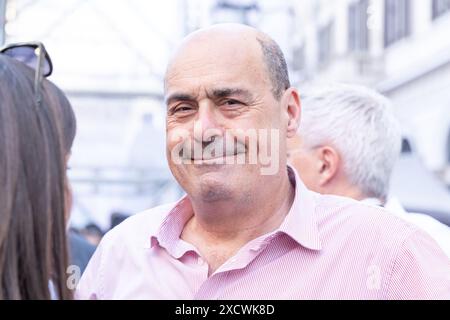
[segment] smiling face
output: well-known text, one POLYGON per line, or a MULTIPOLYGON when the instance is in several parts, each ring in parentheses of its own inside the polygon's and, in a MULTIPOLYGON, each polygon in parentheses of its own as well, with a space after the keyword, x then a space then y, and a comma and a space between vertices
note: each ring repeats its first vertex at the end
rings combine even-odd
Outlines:
MULTIPOLYGON (((267 179, 273 179, 277 176, 261 176, 261 163, 249 163, 249 152, 256 152, 258 158, 262 147, 257 141, 256 149, 251 147, 248 137, 239 135, 236 130, 261 129, 276 129, 284 133, 277 140, 280 154, 285 154, 285 139, 288 116, 282 107, 283 98, 279 101, 273 96, 271 83, 267 75, 260 46, 254 33, 248 32, 232 33, 214 30, 202 32, 194 35, 184 44, 169 67, 166 75, 165 88, 165 95, 167 106, 167 152, 170 169, 179 183, 190 196, 205 201, 221 201, 242 196, 247 197, 267 179), (185 160, 197 160, 192 163, 178 163, 179 146, 192 146, 195 152, 184 153, 185 160), (243 156, 247 159, 244 164, 238 164, 237 158, 243 156)), ((280 168, 285 168, 285 157, 280 157, 280 168)))

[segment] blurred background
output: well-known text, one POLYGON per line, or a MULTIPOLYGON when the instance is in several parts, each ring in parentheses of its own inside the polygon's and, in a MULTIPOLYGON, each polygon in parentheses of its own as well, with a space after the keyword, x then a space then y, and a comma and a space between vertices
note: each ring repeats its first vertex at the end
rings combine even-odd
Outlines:
POLYGON ((450 0, 183 0, 148 1, 139 0, 0 0, 0 44, 36 40, 44 43, 53 61, 54 72, 50 79, 66 92, 75 110, 78 121, 77 137, 73 148, 69 174, 74 189, 74 203, 71 225, 96 238, 129 215, 162 203, 176 200, 184 193, 173 179, 165 162, 165 107, 163 101, 163 75, 171 52, 185 35, 199 28, 220 22, 239 22, 255 26, 272 36, 281 46, 286 56, 293 85, 300 88, 311 81, 341 81, 365 84, 382 92, 393 100, 397 117, 401 122, 404 135, 402 155, 393 176, 392 191, 407 209, 427 213, 450 226, 450 0))

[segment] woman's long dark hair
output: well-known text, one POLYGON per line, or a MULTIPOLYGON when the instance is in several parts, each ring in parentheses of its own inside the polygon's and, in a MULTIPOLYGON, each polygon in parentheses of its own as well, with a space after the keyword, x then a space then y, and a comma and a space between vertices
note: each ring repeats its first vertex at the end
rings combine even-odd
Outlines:
POLYGON ((33 84, 34 70, 10 58, 0 55, 0 280, 0 299, 51 299, 49 285, 51 281, 59 299, 69 299, 73 296, 66 284, 68 260, 68 253, 66 237, 66 215, 68 211, 68 183, 66 175, 66 162, 75 134, 76 123, 73 111, 62 91, 45 79, 42 86, 42 104, 38 107, 35 101, 33 84))

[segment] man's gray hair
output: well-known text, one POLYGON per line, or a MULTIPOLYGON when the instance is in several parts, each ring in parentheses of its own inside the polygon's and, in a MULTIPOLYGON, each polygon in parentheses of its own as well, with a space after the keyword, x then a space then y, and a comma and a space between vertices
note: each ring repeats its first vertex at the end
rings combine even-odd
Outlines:
POLYGON ((266 66, 267 71, 270 80, 272 84, 272 92, 275 98, 279 100, 284 92, 286 90, 290 87, 290 83, 287 64, 282 51, 278 44, 272 39, 266 35, 260 32, 260 35, 257 39, 261 46, 264 62, 266 66))
POLYGON ((325 86, 309 87, 302 96, 302 116, 299 133, 302 137, 306 147, 315 147, 325 144, 330 144, 337 149, 344 163, 344 170, 351 183, 356 186, 368 197, 375 197, 385 202, 388 193, 390 176, 401 149, 401 134, 400 127, 393 113, 392 106, 389 100, 380 94, 372 90, 361 86, 338 84, 332 84, 325 86))

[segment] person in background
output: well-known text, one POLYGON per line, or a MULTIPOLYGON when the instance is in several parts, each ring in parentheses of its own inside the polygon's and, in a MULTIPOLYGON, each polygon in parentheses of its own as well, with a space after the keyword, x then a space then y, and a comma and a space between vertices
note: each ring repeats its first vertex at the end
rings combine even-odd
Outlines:
POLYGON ((97 246, 84 238, 83 234, 82 236, 79 231, 72 228, 70 228, 68 232, 69 244, 69 248, 70 264, 73 265, 78 266, 82 275, 97 246))
POLYGON ((76 123, 72 108, 62 91, 44 77, 50 75, 52 69, 51 61, 42 44, 38 43, 11 45, 0 50, 0 223, 0 299, 72 299, 72 293, 66 285, 68 261, 66 226, 71 201, 66 171, 68 158, 75 133, 76 123))
POLYGON ((104 234, 104 233, 100 227, 96 224, 92 222, 93 223, 89 223, 78 231, 79 234, 90 244, 96 247, 100 242, 104 234))
POLYGON ((450 258, 450 228, 427 215, 414 213, 406 213, 394 198, 388 198, 390 177, 395 164, 400 154, 401 144, 401 133, 399 124, 394 116, 391 103, 387 98, 370 89, 361 86, 335 83, 326 85, 310 87, 302 96, 302 122, 297 135, 288 141, 288 160, 298 171, 304 183, 310 190, 325 194, 332 194, 348 197, 371 204, 383 206, 396 215, 420 227, 431 235, 450 258))

